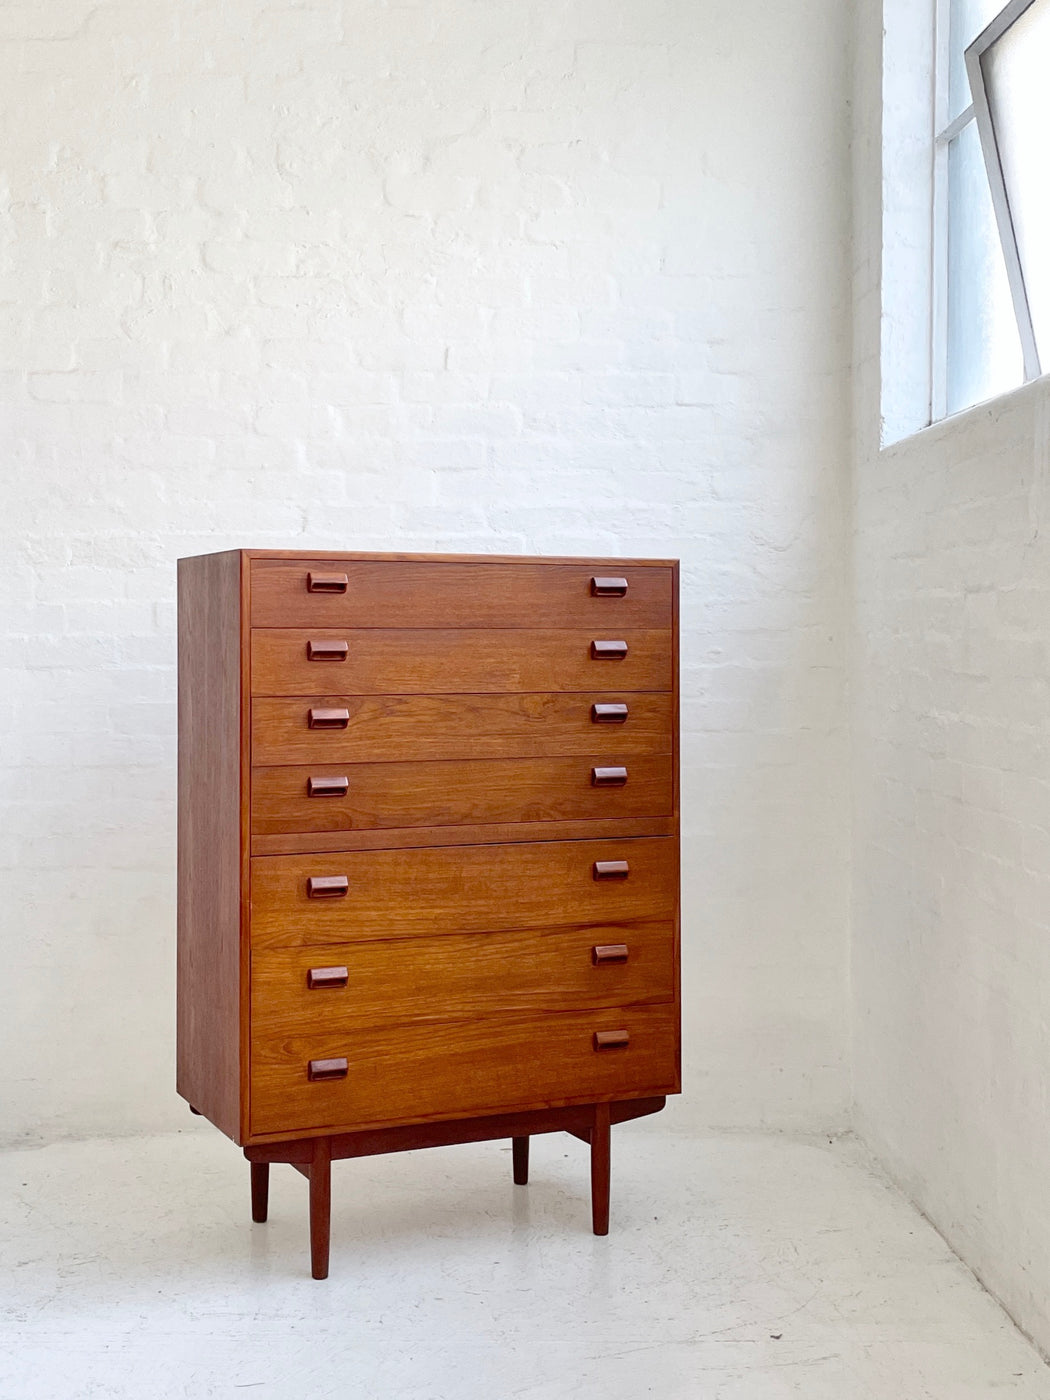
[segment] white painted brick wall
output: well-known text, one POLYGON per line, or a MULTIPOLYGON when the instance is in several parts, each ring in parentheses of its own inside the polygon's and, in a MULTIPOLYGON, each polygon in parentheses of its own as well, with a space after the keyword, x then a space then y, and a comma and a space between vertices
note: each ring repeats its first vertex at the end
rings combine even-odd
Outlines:
MULTIPOLYGON (((864 0, 859 9, 857 140, 856 306, 857 428, 854 516, 855 661, 853 679, 856 774, 852 976, 857 1127, 899 1181, 1026 1330, 1050 1352, 1050 1213, 1045 1202, 1050 1133, 1050 753, 1046 738, 1050 705, 1050 385, 1045 380, 879 451, 879 51, 884 12, 878 0, 864 0)), ((891 79, 891 91, 908 78, 906 67, 891 79)), ((900 173, 890 167, 882 179, 892 187, 900 173)))
POLYGON ((772 7, 755 0, 356 0, 271 4, 263 0, 53 0, 0 8, 0 93, 5 145, 0 231, 0 359, 4 408, 2 775, 2 1134, 18 1139, 185 1124, 173 1094, 174 564, 178 555, 238 545, 681 555, 684 565, 684 639, 687 1099, 679 1121, 837 1127, 846 1112, 843 933, 846 899, 842 476, 847 442, 847 12, 833 0, 772 7))

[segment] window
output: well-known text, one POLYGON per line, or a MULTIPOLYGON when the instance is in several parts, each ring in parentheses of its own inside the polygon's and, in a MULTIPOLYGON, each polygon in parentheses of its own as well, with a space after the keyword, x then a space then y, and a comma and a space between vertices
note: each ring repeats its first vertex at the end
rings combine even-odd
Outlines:
POLYGON ((1050 71, 1050 0, 1013 0, 1003 9, 1001 0, 937 0, 935 103, 931 416, 937 419, 1008 390, 1041 373, 1035 322, 1038 317, 1044 360, 1050 365, 1050 213, 1041 166, 1050 134, 1050 106, 1045 75, 1050 71))
POLYGON ((1050 131, 1050 0, 1013 0, 966 50, 966 63, 1019 333, 1027 379, 1050 367, 1050 199, 1046 178, 1046 149, 1050 131))
POLYGON ((1046 175, 1050 145, 1050 0, 882 0, 881 258, 877 270, 880 287, 880 441, 885 446, 917 432, 934 421, 1012 389, 1050 369, 1050 178, 1046 175))

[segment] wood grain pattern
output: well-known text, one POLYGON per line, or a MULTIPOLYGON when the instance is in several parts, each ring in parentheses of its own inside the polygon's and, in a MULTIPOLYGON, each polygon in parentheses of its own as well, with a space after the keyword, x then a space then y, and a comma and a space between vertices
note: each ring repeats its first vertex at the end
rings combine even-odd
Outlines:
POLYGON ((228 1136, 241 1141, 241 971, 240 554, 234 551, 178 561, 178 812, 177 1091, 228 1136))
POLYGON ((603 571, 592 566, 521 562, 509 566, 484 562, 460 563, 437 560, 408 563, 362 561, 345 564, 348 585, 345 592, 309 592, 308 573, 332 574, 331 560, 257 560, 252 562, 252 626, 271 628, 338 627, 361 628, 530 628, 540 617, 549 628, 604 626, 615 619, 621 627, 668 629, 671 616, 671 569, 630 565, 616 572, 629 584, 625 596, 594 596, 591 579, 603 571))
POLYGON ((335 856, 261 857, 252 860, 252 948, 326 944, 437 933, 492 932, 515 928, 594 925, 673 918, 676 901, 675 843, 667 838, 645 838, 614 842, 588 841, 529 843, 501 846, 427 848, 411 852, 393 851, 348 852, 335 856), (340 900, 309 900, 306 891, 310 876, 348 875, 349 894, 340 900), (628 880, 594 880, 593 863, 597 860, 628 858, 631 870, 628 880))
MULTIPOLYGON (((504 1139, 518 1135, 537 1135, 563 1131, 588 1133, 594 1117, 594 1105, 574 1104, 564 1106, 491 1113, 455 1119, 418 1119, 398 1125, 363 1129, 327 1135, 332 1160, 419 1149, 460 1143, 504 1139)), ((308 1134, 256 1134, 244 1149, 245 1158, 253 1162, 285 1162, 295 1165, 306 1165, 313 1159, 314 1135, 308 1134)), ((665 1095, 609 1100, 611 1124, 629 1121, 661 1111, 665 1105, 665 1095)))
POLYGON ((311 1273, 314 1280, 323 1280, 329 1275, 331 1192, 331 1148, 327 1139, 320 1138, 315 1141, 308 1175, 311 1248, 311 1273))
POLYGON ((350 551, 330 550, 319 556, 313 551, 260 548, 240 551, 251 564, 258 560, 319 561, 324 569, 342 568, 347 562, 386 563, 459 563, 493 565, 507 565, 516 568, 523 564, 552 565, 575 565, 605 573, 621 573, 629 567, 673 568, 678 561, 666 558, 629 558, 606 556, 543 556, 484 554, 350 551))
POLYGON ((677 1009, 675 1024, 675 1042, 676 1074, 681 1078, 681 903, 680 895, 681 879, 681 840, 680 803, 681 797, 680 738, 680 564, 675 560, 672 571, 672 627, 671 650, 673 697, 673 778, 674 790, 673 833, 676 895, 674 919, 675 925, 675 1002, 677 1009))
POLYGON ((454 628, 425 630, 387 629, 328 631, 317 629, 254 629, 252 633, 252 686, 254 695, 311 697, 336 691, 344 695, 558 692, 591 692, 615 687, 627 691, 671 691, 671 631, 618 629, 606 636, 627 641, 628 653, 622 660, 595 659, 590 652, 598 630, 585 631, 538 629, 477 630, 454 628), (346 661, 310 661, 308 644, 347 642, 348 654, 346 661))
POLYGON ((675 561, 244 551, 183 562, 180 571, 180 795, 179 1091, 253 1154, 253 1215, 266 1216, 266 1162, 290 1161, 310 1179, 313 1275, 327 1275, 331 1158, 497 1136, 515 1138, 515 1177, 525 1179, 529 1134, 564 1129, 591 1143, 595 1229, 608 1228, 609 1124, 658 1109, 679 1084, 678 744, 678 566, 675 561), (626 861, 627 878, 594 878, 626 861))
POLYGON ((255 768, 252 777, 252 830, 254 834, 487 823, 610 819, 629 816, 669 815, 673 804, 671 756, 630 757, 611 782, 602 776, 611 770, 594 767, 594 758, 510 759, 299 767, 255 768))
POLYGON ((251 753, 251 727, 250 723, 251 683, 250 611, 251 607, 250 561, 242 549, 239 562, 240 675, 239 716, 240 740, 240 985, 239 1005, 240 1017, 240 1135, 237 1141, 243 1141, 250 1130, 250 903, 251 881, 250 845, 251 753))
POLYGON ((356 1027, 511 1013, 554 1012, 672 1000, 674 993, 674 925, 670 920, 604 928, 539 929, 426 937, 325 947, 322 961, 315 948, 256 951, 252 959, 252 1033, 264 1038, 329 1030, 352 1034, 356 1027), (330 960, 329 985, 309 988, 310 974, 330 960), (595 946, 623 949, 603 962, 595 959, 595 946))
POLYGON ((252 703, 253 758, 256 765, 404 761, 618 754, 626 758, 639 754, 671 753, 673 745, 673 698, 669 692, 585 694, 441 695, 350 697, 331 693, 299 699, 256 696, 252 703), (629 717, 621 723, 593 722, 591 713, 593 705, 627 705, 629 717), (344 727, 310 728, 310 709, 347 715, 344 727))
POLYGON ((673 836, 675 827, 673 816, 639 818, 633 817, 607 820, 517 823, 407 828, 384 828, 354 831, 303 833, 286 832, 250 837, 251 855, 257 856, 299 853, 329 853, 338 851, 392 849, 409 850, 432 846, 436 847, 528 843, 551 840, 616 839, 673 836))
POLYGON ((348 1036, 337 1032, 253 1040, 252 1129, 257 1132, 318 1128, 338 1129, 410 1119, 421 1114, 454 1117, 497 1106, 508 1109, 575 1100, 676 1092, 674 1007, 649 1006, 532 1017, 471 1018, 459 1021, 361 1029, 348 1036), (350 1062, 346 1079, 310 1083, 305 1074, 310 1059, 344 1057, 350 1062), (592 1047, 595 1031, 624 1026, 630 1029, 630 1047, 614 1053, 596 1053, 592 1047))

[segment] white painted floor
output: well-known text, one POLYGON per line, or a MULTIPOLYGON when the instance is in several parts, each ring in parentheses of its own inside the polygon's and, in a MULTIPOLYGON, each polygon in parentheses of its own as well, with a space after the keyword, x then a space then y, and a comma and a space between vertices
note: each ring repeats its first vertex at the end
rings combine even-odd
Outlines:
POLYGON ((288 1167, 272 1169, 270 1222, 250 1223, 247 1166, 235 1147, 203 1124, 166 1138, 66 1144, 0 1156, 0 1395, 5 1400, 266 1398, 285 1400, 502 1400, 506 1397, 691 1400, 987 1400, 1050 1400, 1050 1371, 929 1226, 868 1165, 856 1144, 766 1137, 677 1135, 651 1121, 614 1129, 612 1234, 601 1241, 589 1233, 586 1147, 561 1135, 533 1140, 531 1185, 512 1186, 509 1144, 480 1144, 334 1165, 332 1275, 325 1283, 308 1278, 306 1182, 288 1167))

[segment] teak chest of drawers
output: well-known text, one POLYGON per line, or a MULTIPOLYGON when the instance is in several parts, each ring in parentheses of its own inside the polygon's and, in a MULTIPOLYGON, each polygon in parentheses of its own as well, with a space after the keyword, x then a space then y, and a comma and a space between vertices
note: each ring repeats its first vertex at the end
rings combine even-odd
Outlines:
POLYGON ((656 1111, 679 1089, 677 562, 289 553, 240 550, 179 561, 178 1093, 242 1147, 251 1164, 253 1219, 266 1220, 269 1163, 292 1163, 309 1178, 313 1276, 327 1276, 332 1159, 474 1140, 512 1138, 515 1183, 527 1181, 529 1135, 564 1129, 590 1143, 593 1230, 608 1230, 610 1124, 656 1111))

